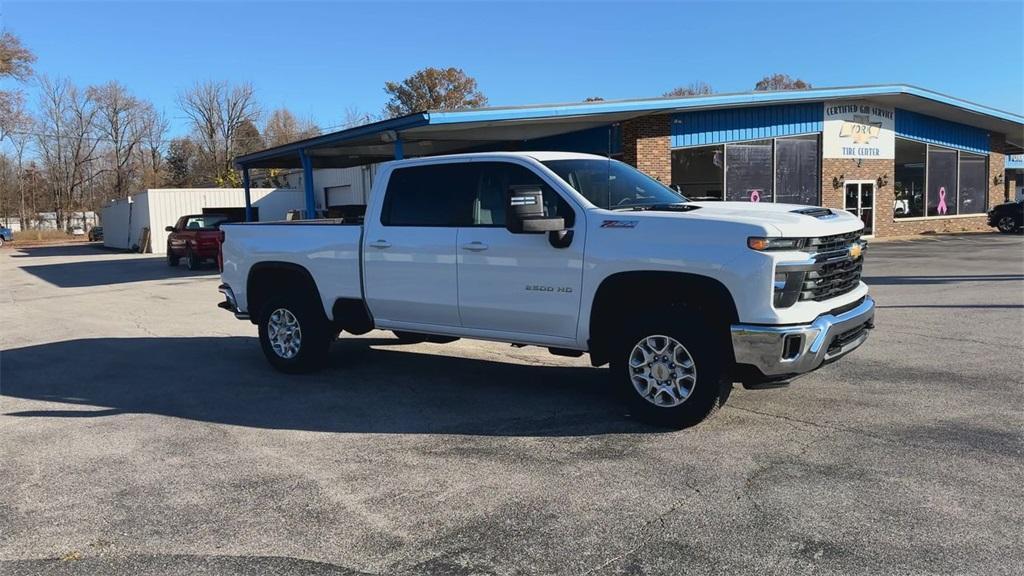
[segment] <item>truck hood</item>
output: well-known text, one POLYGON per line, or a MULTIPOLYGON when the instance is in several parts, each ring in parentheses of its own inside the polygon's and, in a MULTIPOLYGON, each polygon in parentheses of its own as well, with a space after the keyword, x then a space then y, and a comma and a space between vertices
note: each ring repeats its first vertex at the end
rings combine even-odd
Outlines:
POLYGON ((841 210, 791 204, 736 202, 695 202, 691 204, 701 208, 679 214, 702 219, 736 222, 763 226, 768 230, 774 229, 780 237, 813 237, 852 232, 863 227, 861 220, 849 212, 841 210))

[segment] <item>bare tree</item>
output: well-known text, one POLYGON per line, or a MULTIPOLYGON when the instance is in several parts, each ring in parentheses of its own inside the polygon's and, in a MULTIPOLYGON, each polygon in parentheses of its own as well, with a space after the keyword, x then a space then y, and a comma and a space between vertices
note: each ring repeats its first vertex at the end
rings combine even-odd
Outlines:
POLYGON ((66 214, 76 200, 81 204, 80 191, 92 175, 87 165, 94 161, 99 141, 95 132, 97 108, 87 92, 81 91, 67 79, 52 80, 44 76, 40 81, 39 117, 37 130, 37 145, 50 192, 58 226, 64 227, 66 214))
POLYGON ((23 82, 32 76, 32 65, 37 59, 32 52, 22 45, 19 39, 9 32, 2 32, 0 36, 0 78, 9 77, 23 82))
POLYGON ((299 120, 288 108, 280 108, 273 111, 268 118, 263 130, 263 138, 265 146, 274 147, 319 135, 319 128, 310 120, 299 120))
POLYGON ((674 97, 697 96, 714 94, 713 88, 707 82, 701 81, 695 81, 687 85, 677 87, 663 94, 666 97, 674 97))
POLYGON ((165 178, 164 153, 166 148, 165 139, 169 128, 167 118, 155 109, 151 103, 144 102, 140 114, 139 129, 141 136, 138 152, 142 169, 142 188, 151 188, 161 186, 165 178))
POLYGON ((430 110, 452 110, 462 108, 472 108, 486 106, 487 97, 478 89, 476 80, 465 73, 462 69, 454 68, 441 69, 429 67, 418 71, 401 82, 386 82, 384 90, 390 97, 383 112, 389 117, 430 110))
POLYGON ((214 172, 203 176, 215 182, 226 182, 233 179, 232 152, 240 148, 239 132, 246 123, 253 124, 259 121, 260 113, 252 85, 248 83, 231 86, 226 82, 208 82, 196 84, 179 95, 178 102, 181 109, 191 121, 204 168, 214 172))
POLYGON ((757 91, 799 90, 812 88, 811 84, 799 79, 795 79, 786 74, 776 73, 771 75, 766 76, 756 83, 754 90, 757 91))
POLYGON ((103 142, 103 148, 110 161, 109 171, 112 175, 112 183, 109 191, 113 198, 122 198, 128 195, 138 173, 137 152, 142 143, 144 135, 142 128, 142 117, 145 107, 144 103, 128 93, 127 89, 115 80, 101 86, 88 88, 88 96, 96 106, 96 129, 103 142))

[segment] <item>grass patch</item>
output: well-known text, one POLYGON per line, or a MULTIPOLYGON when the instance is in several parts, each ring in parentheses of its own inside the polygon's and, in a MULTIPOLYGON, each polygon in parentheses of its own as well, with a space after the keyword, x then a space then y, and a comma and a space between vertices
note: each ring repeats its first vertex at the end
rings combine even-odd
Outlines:
POLYGON ((74 239, 75 237, 60 230, 25 230, 13 232, 14 240, 23 242, 28 241, 43 241, 66 240, 74 239))

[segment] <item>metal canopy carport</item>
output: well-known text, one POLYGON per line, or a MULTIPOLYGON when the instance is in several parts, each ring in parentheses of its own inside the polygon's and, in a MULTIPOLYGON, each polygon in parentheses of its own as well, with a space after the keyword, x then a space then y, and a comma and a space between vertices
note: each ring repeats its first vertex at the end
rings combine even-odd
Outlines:
POLYGON ((1024 153, 1024 117, 909 85, 870 86, 661 98, 531 106, 421 112, 331 133, 238 157, 234 162, 241 170, 246 196, 246 217, 251 220, 251 202, 249 196, 249 170, 253 168, 302 168, 305 192, 306 218, 313 218, 315 213, 315 195, 313 187, 313 169, 350 167, 410 157, 516 148, 528 141, 611 125, 643 116, 696 110, 824 101, 851 98, 869 98, 880 103, 1007 135, 1005 154, 1024 153))

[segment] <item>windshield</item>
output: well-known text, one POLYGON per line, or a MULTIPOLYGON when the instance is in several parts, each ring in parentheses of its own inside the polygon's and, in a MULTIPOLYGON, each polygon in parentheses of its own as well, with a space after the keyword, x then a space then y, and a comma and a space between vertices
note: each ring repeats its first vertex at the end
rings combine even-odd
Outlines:
POLYGON ((598 207, 606 209, 626 209, 683 203, 688 201, 685 197, 630 166, 615 160, 584 159, 549 160, 542 163, 554 172, 568 184, 598 207))

